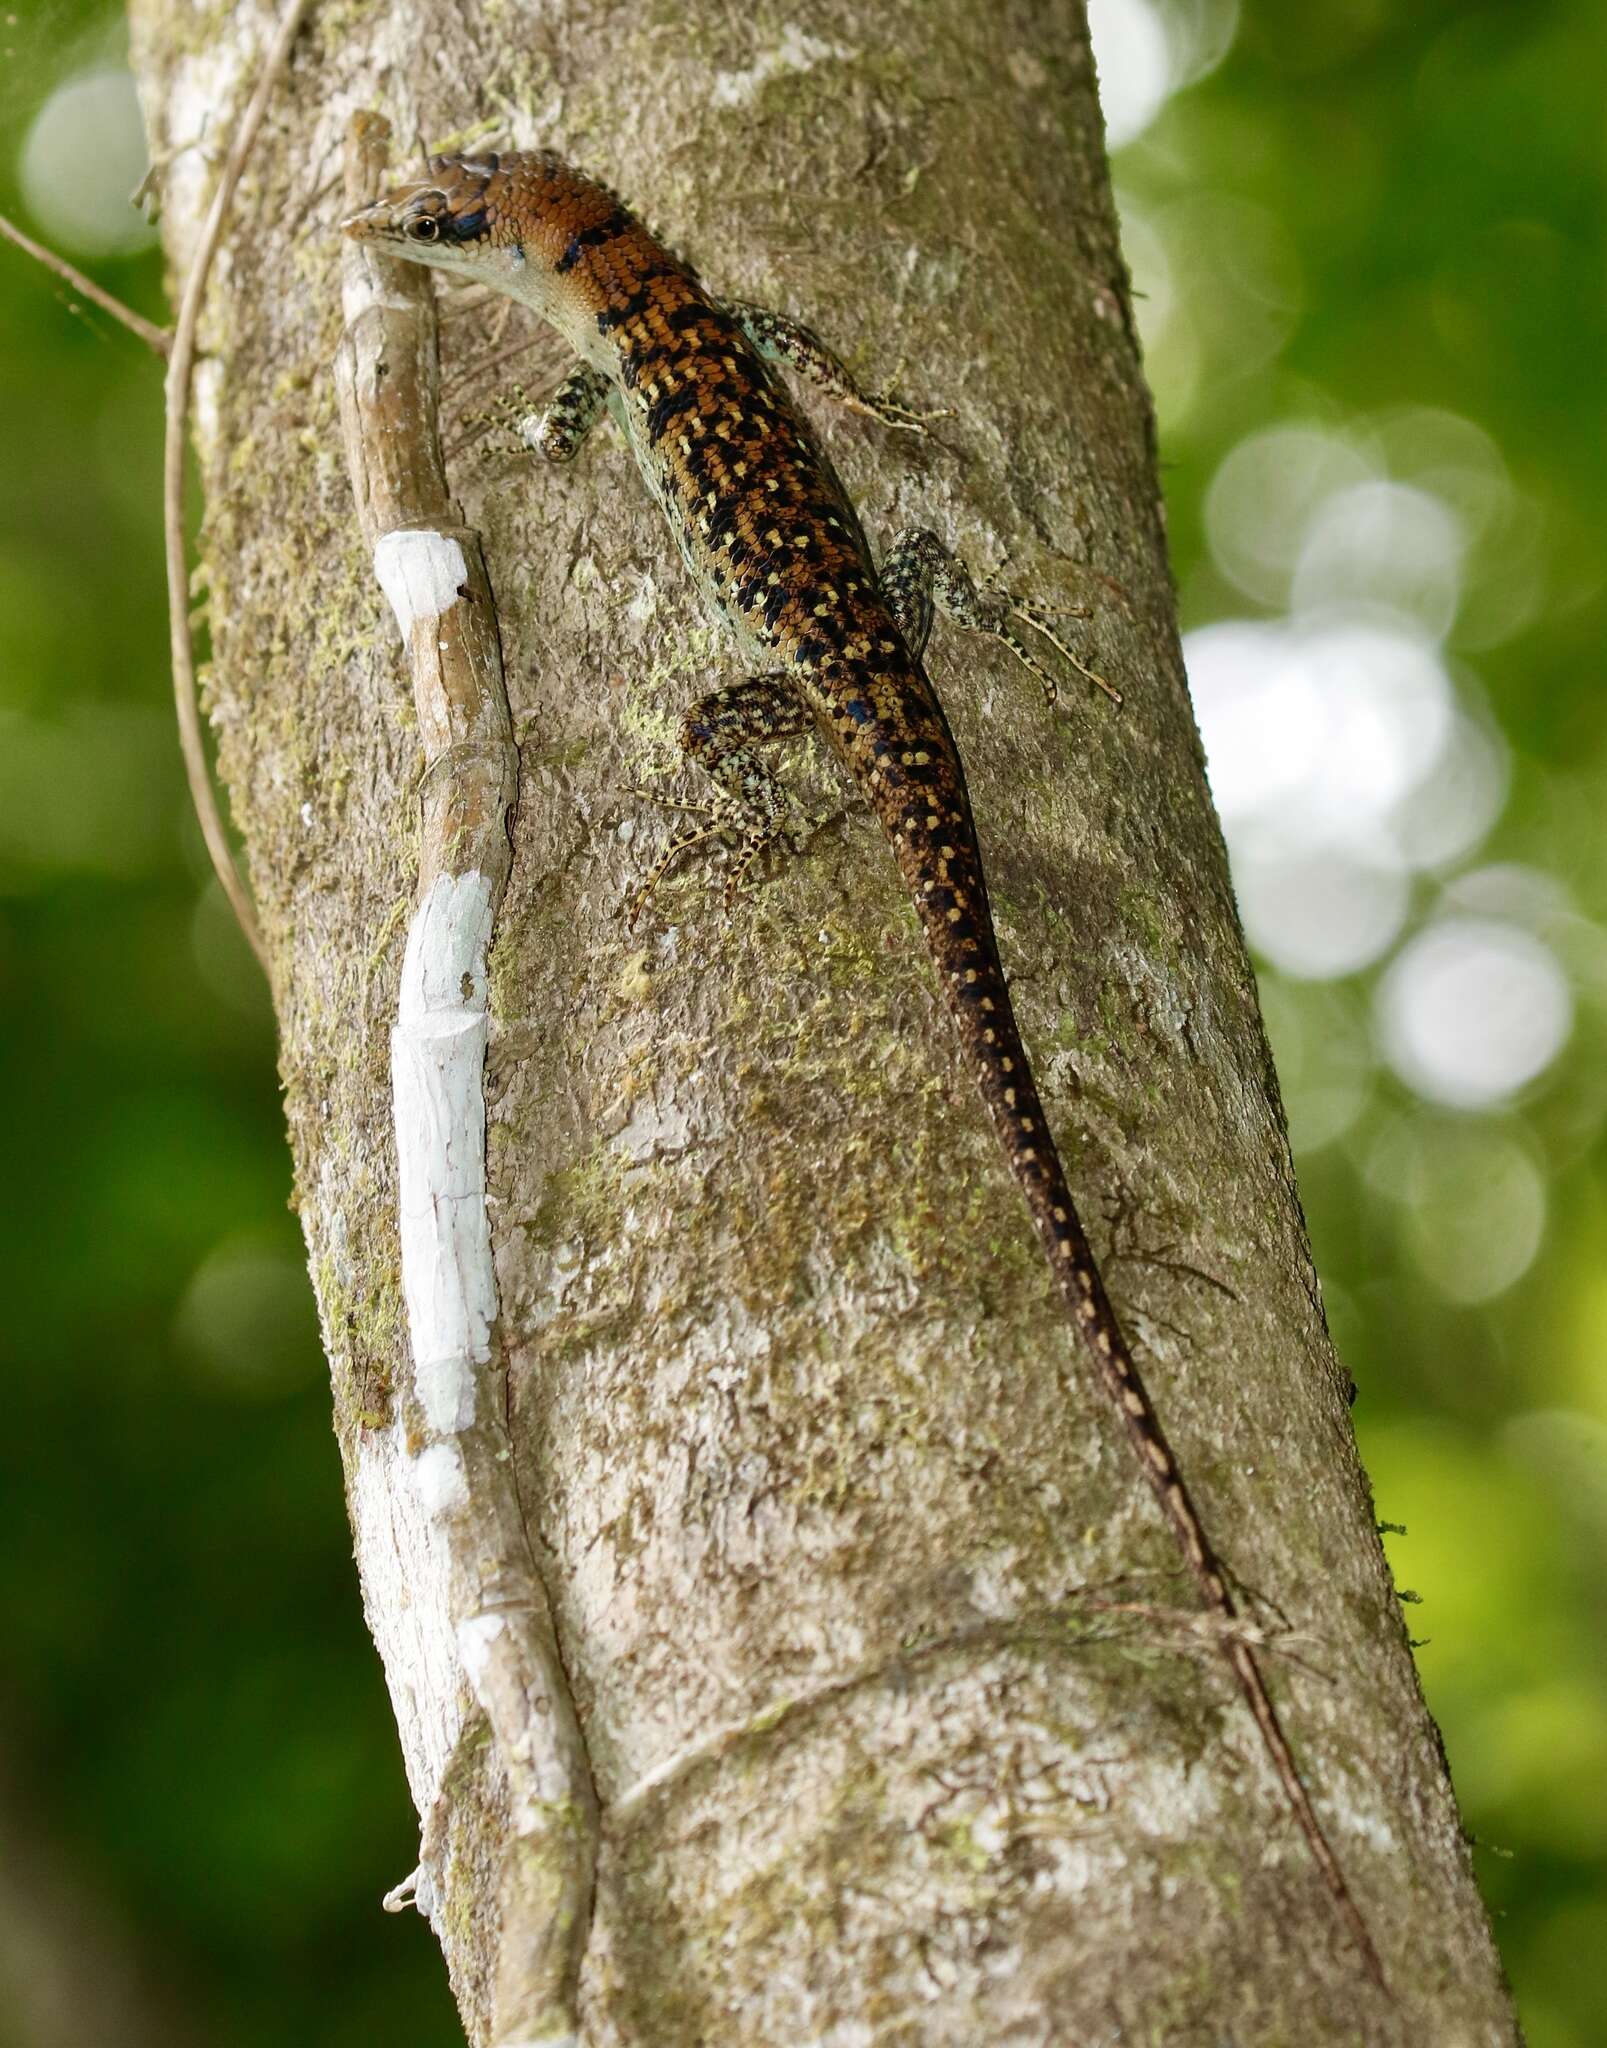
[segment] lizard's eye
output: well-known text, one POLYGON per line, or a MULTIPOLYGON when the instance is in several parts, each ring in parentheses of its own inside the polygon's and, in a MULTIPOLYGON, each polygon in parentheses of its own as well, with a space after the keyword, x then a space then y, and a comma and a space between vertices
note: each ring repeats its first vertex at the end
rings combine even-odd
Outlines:
POLYGON ((422 242, 431 242, 437 239, 439 231, 439 224, 434 216, 426 214, 412 216, 405 224, 405 232, 408 238, 422 242))

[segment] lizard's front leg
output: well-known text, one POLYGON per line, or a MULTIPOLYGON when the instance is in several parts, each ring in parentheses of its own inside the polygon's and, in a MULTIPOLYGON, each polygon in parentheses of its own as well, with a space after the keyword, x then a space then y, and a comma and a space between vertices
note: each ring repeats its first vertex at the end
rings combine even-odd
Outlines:
POLYGON ((715 800, 706 805, 674 805, 698 813, 704 821, 676 833, 630 904, 628 922, 634 925, 657 885, 684 851, 730 834, 738 838, 738 859, 725 889, 728 903, 759 856, 785 832, 792 807, 787 791, 756 749, 815 729, 809 707, 780 671, 710 693, 684 712, 680 730, 680 751, 709 775, 716 785, 715 800))
MULTIPOLYGON (((1050 642, 1071 667, 1119 703, 1120 695, 1105 678, 1084 664, 1052 628, 1053 611, 988 585, 979 586, 961 560, 927 529, 909 529, 900 535, 881 564, 882 590, 912 656, 921 660, 932 624, 934 605, 958 624, 1002 641, 1038 679, 1051 708, 1059 695, 1055 679, 1013 629, 1015 620, 1026 623, 1050 642)), ((1066 607, 1063 616, 1088 617, 1087 607, 1066 607)))
POLYGON ((500 425, 505 432, 487 445, 485 455, 494 458, 536 453, 555 465, 572 460, 606 408, 610 378, 583 362, 576 362, 543 408, 531 400, 522 386, 515 385, 490 409, 473 417, 474 422, 500 425))
POLYGON ((724 306, 763 359, 790 367, 815 386, 851 410, 896 428, 925 434, 931 421, 954 416, 951 409, 916 412, 884 394, 867 394, 840 359, 811 329, 783 314, 743 301, 727 301, 724 306))

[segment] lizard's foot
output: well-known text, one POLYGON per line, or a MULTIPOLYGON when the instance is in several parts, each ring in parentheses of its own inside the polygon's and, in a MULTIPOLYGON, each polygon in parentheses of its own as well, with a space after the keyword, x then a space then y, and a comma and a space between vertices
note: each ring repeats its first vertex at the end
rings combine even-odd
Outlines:
POLYGON ((840 807, 813 817, 790 803, 778 814, 746 814, 724 801, 703 802, 674 798, 652 790, 627 786, 625 793, 638 796, 660 807, 703 820, 674 834, 643 882, 632 895, 626 909, 627 926, 634 928, 657 889, 684 855, 700 847, 709 855, 721 844, 733 850, 723 889, 723 904, 728 913, 749 887, 754 869, 773 847, 801 854, 817 833, 841 814, 840 807))
POLYGON ((743 301, 729 301, 727 309, 765 360, 786 365, 847 409, 893 428, 929 437, 932 422, 955 417, 955 408, 913 409, 887 393, 866 392, 836 353, 805 325, 784 314, 743 301))
POLYGON ((541 404, 532 399, 523 385, 513 384, 487 406, 464 415, 464 422, 476 443, 475 459, 483 465, 500 467, 536 453, 536 437, 543 415, 541 404))
POLYGON ((918 411, 904 405, 887 394, 865 394, 843 400, 848 409, 895 429, 912 432, 924 438, 930 438, 931 424, 958 416, 955 408, 947 407, 918 411))
MULTIPOLYGON (((1102 691, 1116 704, 1122 703, 1121 693, 1101 674, 1084 663, 1051 624, 1057 618, 1087 619, 1093 616, 1091 608, 1082 605, 1046 606, 989 584, 982 585, 982 595, 1000 605, 1008 617, 1024 622, 1051 644, 1071 668, 1102 691)), ((1018 636, 1008 629, 1007 623, 1003 622, 979 627, 1005 643, 1041 682, 1050 709, 1058 702, 1058 686, 1050 673, 1023 645, 1018 636)))
POLYGON ((883 590, 906 644, 918 659, 924 652, 935 606, 960 625, 1001 641, 1038 680, 1049 706, 1055 706, 1060 692, 1055 677, 1015 629, 1018 621, 1046 639, 1073 669, 1119 704, 1120 693, 1072 650, 1054 627, 1055 619, 1091 617, 1088 607, 1068 604, 1051 607, 1005 590, 990 582, 977 583, 962 561, 927 529, 912 529, 901 535, 886 557, 880 574, 883 590))
POLYGON ((757 750, 813 730, 813 714, 783 674, 758 677, 712 692, 688 708, 681 721, 681 750, 713 779, 716 795, 707 803, 668 799, 646 790, 638 792, 650 801, 700 817, 706 822, 676 835, 631 903, 628 918, 633 926, 660 880, 683 852, 719 838, 735 845, 737 858, 725 890, 729 906, 756 862, 770 846, 793 835, 804 825, 806 839, 816 828, 801 818, 791 798, 757 750))
POLYGON ((483 459, 498 461, 534 454, 555 465, 572 461, 604 411, 609 387, 607 378, 587 364, 577 363, 544 404, 533 399, 522 385, 515 384, 484 410, 466 416, 466 424, 500 430, 486 442, 483 459))
POLYGON ((738 830, 735 820, 723 807, 685 803, 654 797, 653 801, 664 803, 667 808, 704 814, 707 823, 688 827, 674 834, 645 879, 633 893, 626 907, 626 927, 633 930, 658 887, 684 854, 694 848, 719 840, 729 841, 738 830))

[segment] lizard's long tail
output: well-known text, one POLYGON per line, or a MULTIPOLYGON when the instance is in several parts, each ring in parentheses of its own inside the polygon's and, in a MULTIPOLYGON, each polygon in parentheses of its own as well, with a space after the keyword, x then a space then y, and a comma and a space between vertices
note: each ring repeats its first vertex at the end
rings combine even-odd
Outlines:
MULTIPOLYGON (((900 818, 893 844, 913 894, 935 964, 977 1081, 1026 1202, 1083 1348, 1121 1417, 1146 1479, 1177 1537, 1207 1607, 1227 1624, 1236 1619, 1236 1605, 1105 1291, 1045 1118, 997 954, 980 859, 961 782, 947 793, 941 847, 927 843, 912 814, 900 818), (943 860, 943 884, 933 887, 934 857, 943 860)), ((1333 1901, 1372 1979, 1387 1992, 1382 1964, 1310 1799, 1255 1656, 1241 1634, 1225 1630, 1221 1649, 1248 1704, 1287 1799, 1333 1901)), ((960 776, 957 753, 950 773, 960 776)))

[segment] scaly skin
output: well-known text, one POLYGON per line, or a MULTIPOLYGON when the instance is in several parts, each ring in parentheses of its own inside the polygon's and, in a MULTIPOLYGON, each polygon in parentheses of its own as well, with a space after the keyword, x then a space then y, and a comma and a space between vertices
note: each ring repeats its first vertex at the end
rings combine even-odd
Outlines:
MULTIPOLYGON (((532 441, 550 459, 568 459, 604 402, 617 416, 694 575, 765 673, 761 680, 707 697, 687 715, 682 741, 724 792, 712 825, 678 839, 672 852, 736 823, 745 834, 748 861, 780 833, 786 803, 753 749, 814 724, 882 824, 913 902, 962 1044, 1089 1362, 1112 1402, 1208 1609, 1232 1625, 1237 1606, 1110 1304, 1044 1116, 999 959, 962 763, 942 707, 920 663, 933 598, 1036 663, 1008 629, 1011 613, 1043 628, 1033 609, 981 594, 929 535, 911 536, 879 578, 858 520, 827 458, 764 366, 759 349, 787 358, 856 408, 903 427, 922 417, 860 393, 827 350, 777 316, 722 304, 603 187, 545 152, 433 160, 428 178, 392 192, 345 223, 347 233, 381 242, 394 253, 488 283, 532 306, 570 341, 581 361, 532 441)), ((1369 1974, 1383 1987, 1383 1968, 1305 1788, 1251 1648, 1231 1625, 1221 1641, 1293 1812, 1369 1974)))

